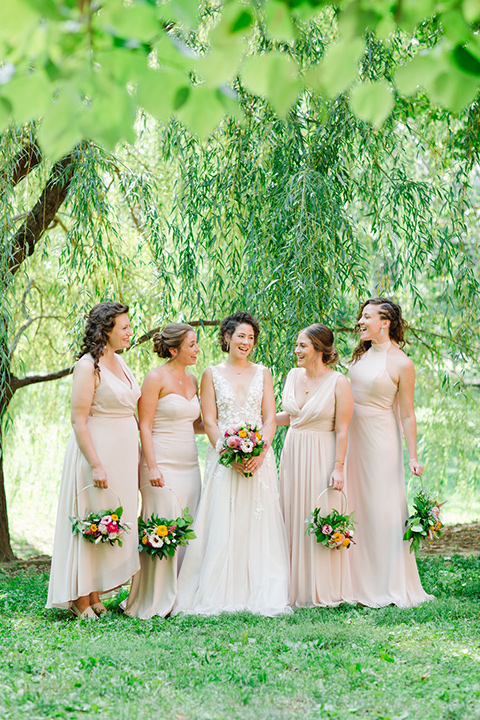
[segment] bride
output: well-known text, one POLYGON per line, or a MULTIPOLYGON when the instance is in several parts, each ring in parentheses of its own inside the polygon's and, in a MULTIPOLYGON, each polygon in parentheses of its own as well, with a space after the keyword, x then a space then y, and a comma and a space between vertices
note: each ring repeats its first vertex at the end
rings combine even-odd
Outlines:
POLYGON ((259 324, 253 316, 245 312, 238 312, 224 319, 220 328, 219 339, 223 351, 229 353, 226 361, 205 371, 201 383, 201 402, 205 429, 211 444, 208 449, 203 490, 195 526, 197 537, 188 547, 179 577, 177 601, 173 613, 208 614, 246 610, 264 615, 272 616, 288 611, 289 587, 289 567, 286 535, 279 504, 277 476, 273 452, 270 446, 275 430, 275 405, 272 378, 268 369, 247 360, 259 336, 259 324), (227 468, 219 464, 219 453, 227 427, 237 428, 246 423, 260 427, 267 447, 259 456, 227 468), (254 474, 245 478, 245 472, 254 474))

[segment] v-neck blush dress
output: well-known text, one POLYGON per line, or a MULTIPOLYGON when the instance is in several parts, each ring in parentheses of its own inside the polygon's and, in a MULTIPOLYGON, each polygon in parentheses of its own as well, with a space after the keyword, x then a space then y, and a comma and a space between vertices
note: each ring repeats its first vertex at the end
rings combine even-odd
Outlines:
MULTIPOLYGON (((246 479, 232 469, 219 464, 219 455, 211 445, 208 449, 204 482, 195 528, 197 538, 188 546, 179 576, 177 601, 172 614, 183 612, 187 614, 214 615, 223 612, 248 611, 268 616, 289 612, 288 601, 289 568, 286 535, 279 502, 278 480, 273 452, 269 447, 262 465, 252 477, 246 479)), ((258 364, 243 406, 239 402, 231 385, 216 367, 211 368, 217 408, 217 423, 222 435, 228 427, 236 428, 245 423, 261 427, 264 368, 258 364)))
MULTIPOLYGON (((147 465, 143 456, 140 467, 140 489, 142 496, 142 517, 145 521, 154 513, 169 520, 177 518, 182 509, 188 508, 191 515, 195 516, 201 492, 201 479, 193 424, 200 414, 200 407, 197 395, 188 399, 174 392, 159 398, 155 412, 152 428, 152 438, 156 460, 165 480, 165 487, 154 487, 150 485, 147 465)), ((153 559, 146 553, 140 552, 141 569, 134 577, 124 614, 145 619, 155 616, 166 616, 172 609, 177 594, 177 575, 186 548, 179 548, 172 558, 153 559)))
POLYGON ((394 408, 398 389, 387 371, 387 356, 391 342, 378 345, 373 344, 359 360, 351 365, 349 373, 354 397, 354 411, 350 427, 347 457, 349 489, 357 525, 357 544, 349 551, 354 599, 367 606, 378 607, 394 604, 400 607, 411 607, 433 598, 422 587, 417 569, 415 555, 409 552, 409 542, 403 541, 407 512, 402 439, 394 408))
MULTIPOLYGON (((306 522, 318 504, 319 496, 327 489, 335 461, 335 389, 340 373, 333 371, 313 394, 309 396, 302 408, 298 406, 295 394, 296 382, 302 370, 296 367, 288 373, 282 396, 283 409, 290 417, 290 424, 282 452, 280 466, 280 488, 282 509, 286 527, 290 553, 290 570, 291 580, 290 601, 293 606, 334 606, 344 602, 350 602, 352 597, 349 568, 349 549, 331 550, 318 543, 315 536, 306 534, 306 522)), ((338 491, 330 490, 322 495, 320 502, 326 516, 333 507, 341 508, 341 496, 338 491)))
MULTIPOLYGON (((93 483, 91 467, 78 447, 73 430, 67 445, 61 481, 47 607, 67 608, 78 598, 96 591, 104 593, 128 582, 139 567, 137 525, 138 468, 139 456, 138 429, 134 412, 141 391, 126 363, 118 355, 125 377, 125 382, 105 367, 100 366, 100 382, 95 391, 87 424, 94 445, 107 476, 108 485, 115 493, 107 489, 85 488, 93 483), (78 534, 72 534, 70 517, 74 515, 84 516, 85 510, 94 511, 118 508, 117 494, 123 507, 123 521, 131 523, 131 531, 123 536, 123 547, 107 543, 93 544, 78 534)), ((93 357, 86 354, 76 364, 94 362, 93 357)))

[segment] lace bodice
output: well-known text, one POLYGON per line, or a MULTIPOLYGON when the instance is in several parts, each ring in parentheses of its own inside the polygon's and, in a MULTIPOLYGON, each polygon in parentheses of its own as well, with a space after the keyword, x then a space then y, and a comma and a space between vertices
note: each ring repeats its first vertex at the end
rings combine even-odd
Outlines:
POLYGON ((222 433, 229 427, 237 427, 246 423, 256 426, 261 427, 262 423, 261 406, 262 408, 264 367, 258 364, 247 393, 243 407, 239 402, 231 385, 216 367, 211 367, 213 383, 216 397, 217 415, 217 425, 222 433))

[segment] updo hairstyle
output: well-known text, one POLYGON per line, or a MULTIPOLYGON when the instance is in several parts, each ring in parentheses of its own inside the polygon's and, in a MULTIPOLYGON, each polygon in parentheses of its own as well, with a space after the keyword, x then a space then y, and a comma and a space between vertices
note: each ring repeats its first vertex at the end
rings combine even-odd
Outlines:
POLYGON ((161 331, 156 333, 153 337, 153 348, 155 353, 161 358, 172 358, 171 348, 179 349, 189 331, 195 332, 193 327, 191 325, 184 323, 169 323, 161 331))
POLYGON ((322 353, 322 360, 325 365, 336 365, 339 360, 339 356, 334 345, 334 336, 332 330, 326 326, 320 323, 315 323, 305 328, 301 331, 306 335, 312 343, 315 350, 322 353))
POLYGON ((81 348, 77 356, 77 360, 89 353, 94 358, 94 371, 97 376, 100 372, 99 361, 107 344, 108 338, 114 327, 116 318, 120 315, 128 313, 129 307, 119 302, 112 302, 104 301, 94 306, 90 311, 87 317, 84 337, 83 338, 81 348))
POLYGON ((256 318, 251 315, 250 313, 242 311, 238 311, 233 314, 223 319, 221 323, 218 335, 219 344, 223 352, 229 352, 229 341, 225 339, 225 335, 232 336, 238 326, 242 324, 247 324, 252 327, 254 334, 254 344, 257 343, 260 332, 260 325, 256 318))
MULTIPOLYGON (((390 299, 382 297, 368 299, 362 306, 357 317, 357 324, 356 329, 358 329, 358 322, 362 315, 364 308, 368 305, 375 305, 378 309, 379 314, 382 319, 390 321, 388 332, 389 339, 393 341, 400 347, 404 347, 405 343, 406 322, 403 320, 401 307, 390 299)), ((368 340, 364 341, 360 340, 353 353, 351 362, 356 362, 371 346, 371 341, 368 340)))

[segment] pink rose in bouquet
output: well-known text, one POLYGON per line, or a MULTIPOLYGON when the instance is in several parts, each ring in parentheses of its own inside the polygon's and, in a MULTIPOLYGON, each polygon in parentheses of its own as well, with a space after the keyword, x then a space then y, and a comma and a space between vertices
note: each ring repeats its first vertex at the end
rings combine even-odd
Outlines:
POLYGON ((326 535, 329 535, 333 532, 333 528, 329 525, 328 526, 327 524, 322 527, 322 533, 326 535))

